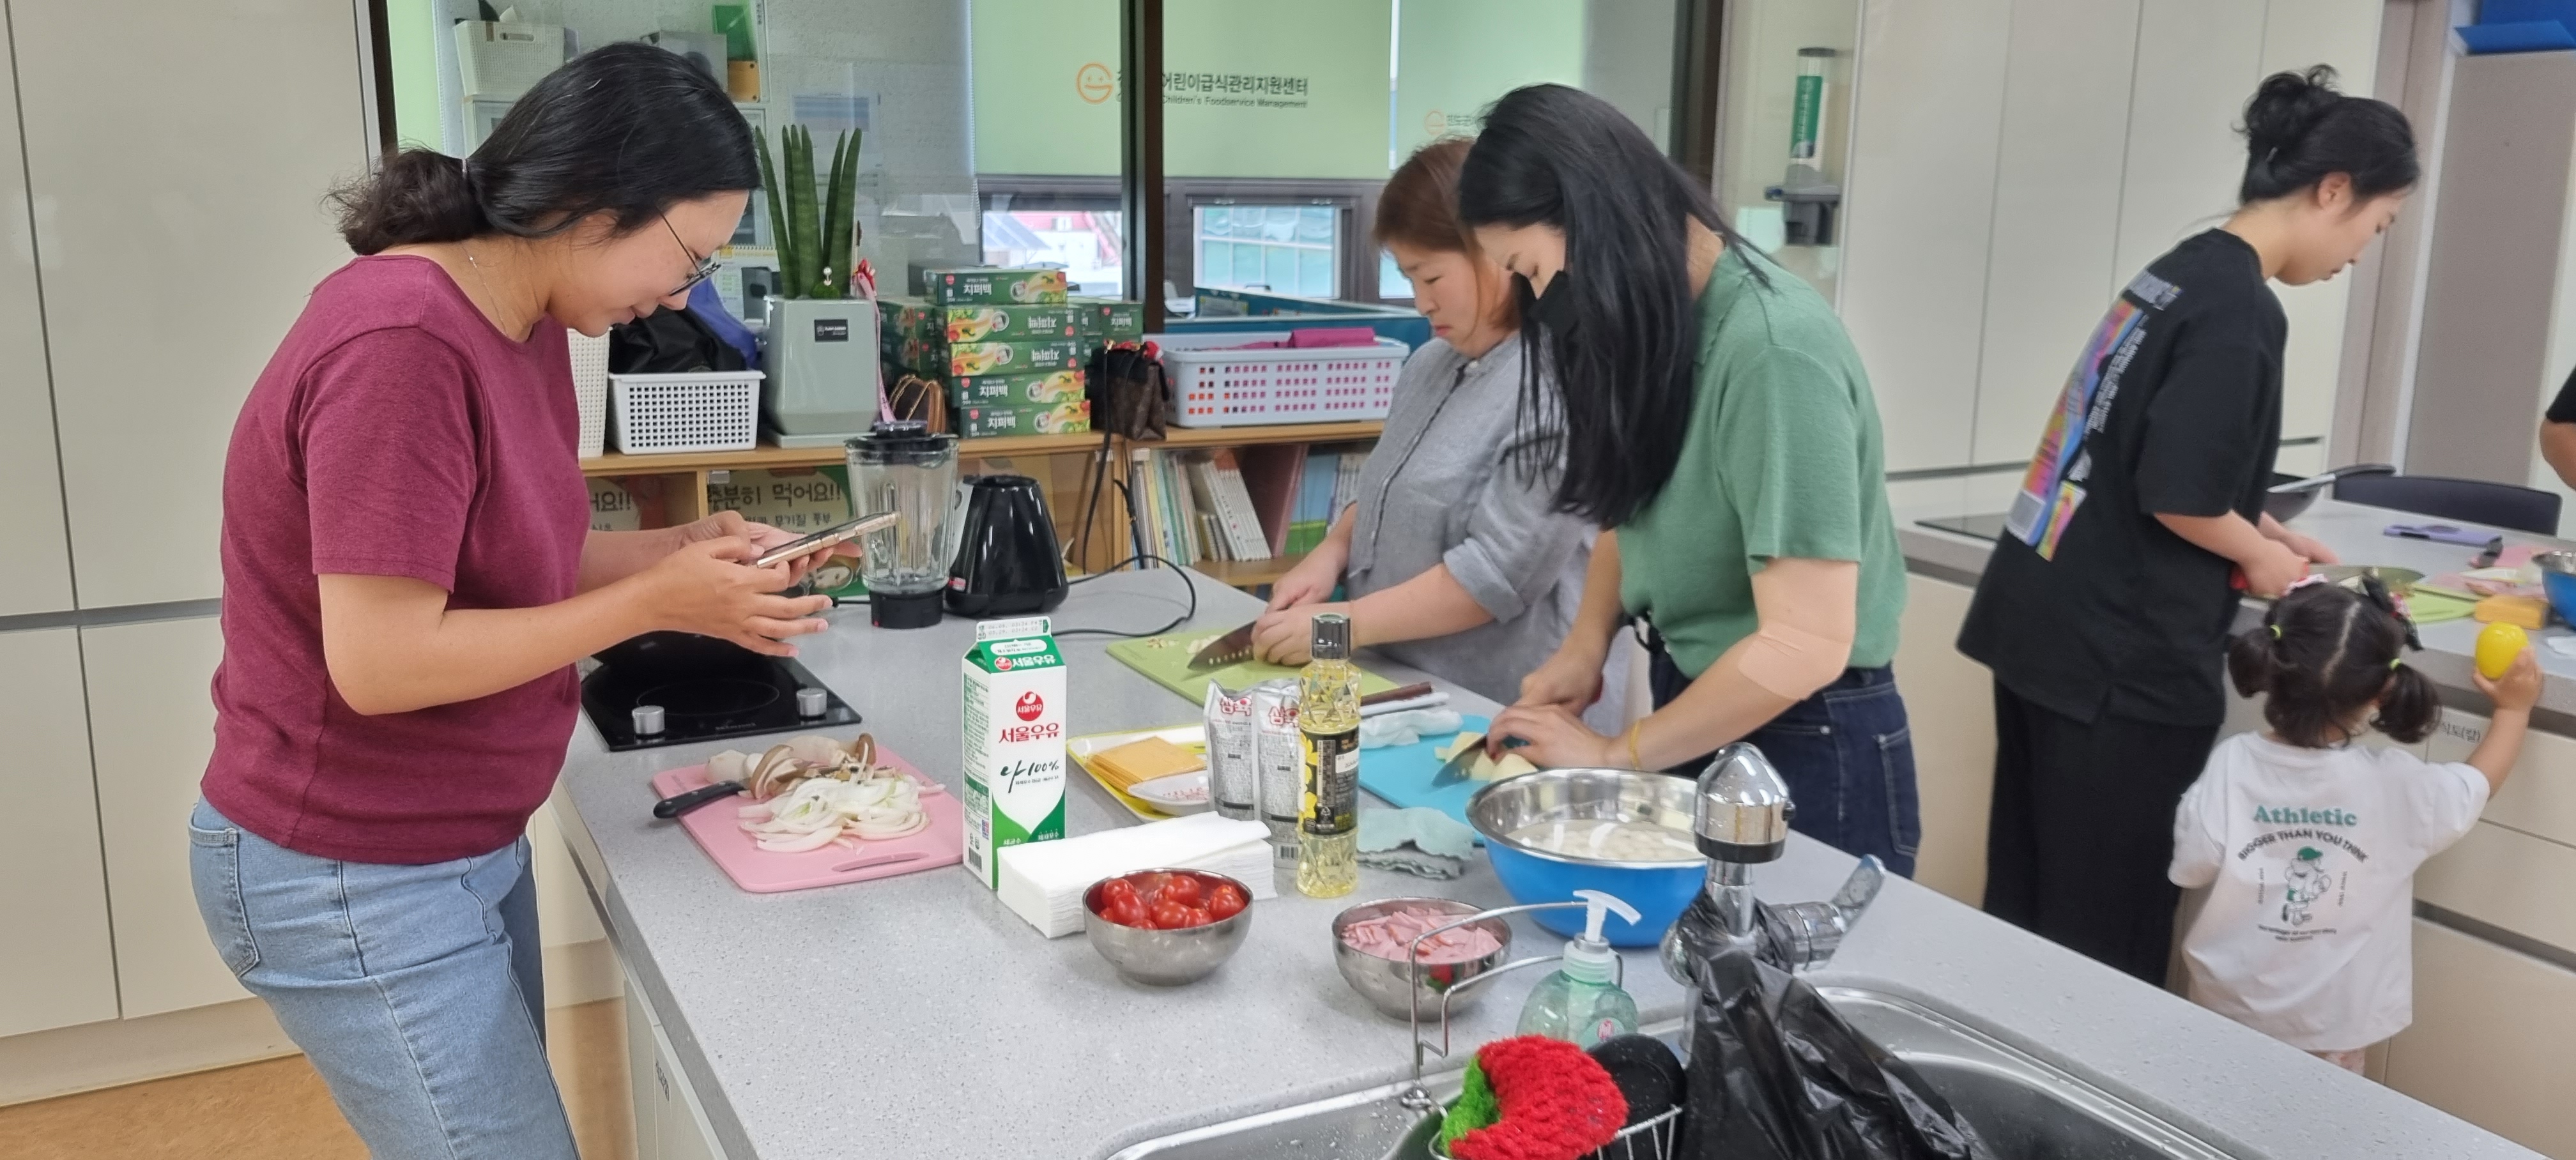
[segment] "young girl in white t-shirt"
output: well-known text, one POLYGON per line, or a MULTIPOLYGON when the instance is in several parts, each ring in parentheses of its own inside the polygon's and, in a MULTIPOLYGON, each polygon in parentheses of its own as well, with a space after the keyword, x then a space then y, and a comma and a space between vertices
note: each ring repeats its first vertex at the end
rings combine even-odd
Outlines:
POLYGON ((2400 659, 2410 628, 2385 594, 2316 583, 2283 595, 2261 625, 2233 641, 2227 665, 2243 695, 2265 694, 2266 732, 2238 734, 2220 743, 2178 807, 2170 879, 2183 888, 2210 887, 2207 902, 2183 940, 2193 1001, 2353 1071, 2360 1071, 2365 1050, 2411 1023, 2411 900, 2415 868, 2466 834, 2516 759, 2542 685, 2539 667, 2527 648, 2500 680, 2475 679, 2495 705, 2491 726, 2466 763, 2432 763, 2400 750, 2355 744, 2372 727, 2403 743, 2421 741, 2437 721, 2438 701, 2430 681, 2400 659))

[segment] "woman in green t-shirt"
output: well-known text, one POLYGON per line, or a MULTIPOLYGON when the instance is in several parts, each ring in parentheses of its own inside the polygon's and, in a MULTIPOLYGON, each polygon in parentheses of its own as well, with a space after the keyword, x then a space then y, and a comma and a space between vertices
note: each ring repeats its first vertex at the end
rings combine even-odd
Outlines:
POLYGON ((1484 249, 1520 278, 1524 341, 1534 353, 1520 403, 1525 413, 1562 415, 1557 506, 1602 525, 1577 618, 1563 646, 1523 682, 1520 700, 1495 718, 1493 737, 1526 742, 1521 753, 1540 764, 1696 771, 1703 755, 1738 739, 1757 744, 1789 782, 1800 832, 1910 874, 1920 827, 1906 714, 1890 670, 1905 591, 1903 563, 1885 496, 1881 426, 1860 360, 1826 300, 1732 234, 1705 191, 1611 104, 1564 85, 1535 85, 1512 91, 1493 106, 1461 174, 1461 211, 1484 249), (1592 732, 1577 715, 1598 693, 1602 659, 1621 625, 1632 617, 1650 622, 1655 711, 1615 737, 1592 732))

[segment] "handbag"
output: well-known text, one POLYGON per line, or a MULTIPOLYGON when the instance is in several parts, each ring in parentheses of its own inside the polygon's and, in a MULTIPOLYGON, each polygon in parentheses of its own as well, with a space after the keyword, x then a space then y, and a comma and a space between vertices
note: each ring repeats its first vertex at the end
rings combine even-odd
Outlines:
POLYGON ((1094 354, 1086 369, 1086 396, 1090 403, 1094 429, 1136 440, 1157 440, 1164 437, 1172 414, 1166 376, 1156 348, 1151 344, 1121 342, 1104 347, 1094 354))

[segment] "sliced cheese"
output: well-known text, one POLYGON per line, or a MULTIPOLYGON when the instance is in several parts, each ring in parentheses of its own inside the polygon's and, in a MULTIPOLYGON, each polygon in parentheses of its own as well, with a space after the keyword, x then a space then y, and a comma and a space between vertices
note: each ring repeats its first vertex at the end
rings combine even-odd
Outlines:
POLYGON ((1144 739, 1098 752, 1090 758, 1089 765, 1102 780, 1123 792, 1143 782, 1205 768, 1204 760, 1184 747, 1158 737, 1149 737, 1144 739))

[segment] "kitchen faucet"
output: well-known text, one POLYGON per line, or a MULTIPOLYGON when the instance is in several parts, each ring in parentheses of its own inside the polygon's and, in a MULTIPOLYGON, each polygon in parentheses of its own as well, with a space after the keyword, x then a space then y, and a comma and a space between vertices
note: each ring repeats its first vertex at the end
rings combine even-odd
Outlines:
POLYGON ((1677 982, 1696 989, 1698 964, 1735 948, 1749 949, 1759 960, 1790 971, 1819 966, 1830 960, 1852 925, 1880 891, 1885 875, 1877 858, 1865 855, 1831 901, 1775 905, 1758 902, 1750 886, 1750 866, 1778 859, 1784 851, 1794 810, 1785 781, 1756 746, 1738 741, 1719 750, 1697 780, 1694 807, 1694 842, 1710 864, 1704 888, 1661 942, 1661 954, 1666 970, 1677 982))

